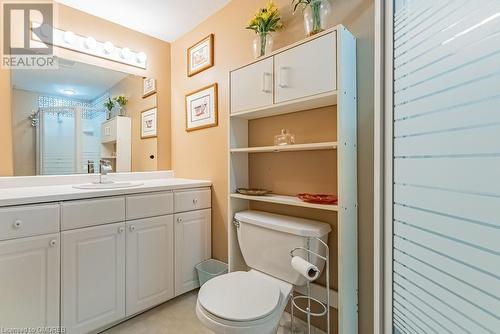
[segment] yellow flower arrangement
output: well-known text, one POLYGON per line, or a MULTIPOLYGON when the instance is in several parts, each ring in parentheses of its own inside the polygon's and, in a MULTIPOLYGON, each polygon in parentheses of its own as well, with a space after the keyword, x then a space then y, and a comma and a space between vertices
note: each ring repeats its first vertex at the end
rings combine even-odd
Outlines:
POLYGON ((267 3, 266 7, 259 9, 255 15, 250 21, 245 29, 250 29, 254 31, 259 34, 263 34, 276 31, 283 28, 283 25, 281 21, 281 17, 278 9, 276 5, 273 0, 272 0, 267 3))

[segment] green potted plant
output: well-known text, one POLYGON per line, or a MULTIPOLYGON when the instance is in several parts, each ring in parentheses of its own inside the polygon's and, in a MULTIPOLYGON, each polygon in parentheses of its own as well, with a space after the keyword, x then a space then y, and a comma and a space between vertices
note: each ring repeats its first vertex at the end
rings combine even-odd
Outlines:
POLYGON ((113 100, 118 106, 118 115, 120 116, 124 116, 125 114, 125 108, 124 108, 128 102, 128 99, 124 96, 122 95, 121 95, 114 97, 113 100))
POLYGON ((303 11, 304 19, 304 26, 306 33, 310 36, 318 33, 324 30, 326 25, 326 21, 330 10, 330 5, 328 0, 292 0, 293 12, 295 13, 300 7, 303 11))
POLYGON ((273 41, 270 33, 279 30, 283 28, 279 11, 275 3, 272 0, 267 3, 266 7, 260 9, 250 21, 246 29, 254 30, 256 34, 256 38, 254 39, 253 48, 255 57, 261 57, 268 53, 272 50, 273 41))
POLYGON ((106 119, 108 119, 108 121, 111 117, 111 112, 113 108, 115 105, 114 101, 109 98, 108 96, 108 100, 104 103, 104 106, 107 110, 107 114, 106 119))

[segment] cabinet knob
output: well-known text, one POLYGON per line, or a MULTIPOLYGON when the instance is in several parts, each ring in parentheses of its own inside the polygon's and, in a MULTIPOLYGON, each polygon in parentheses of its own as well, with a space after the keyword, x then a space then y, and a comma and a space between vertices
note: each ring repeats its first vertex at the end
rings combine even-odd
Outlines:
POLYGON ((135 231, 136 228, 135 225, 131 225, 129 228, 131 232, 135 231))
POLYGON ((49 244, 51 247, 55 247, 57 244, 57 240, 51 240, 49 243, 49 244))
POLYGON ((118 231, 119 233, 123 233, 125 230, 125 228, 123 227, 119 227, 118 231))
POLYGON ((182 221, 183 221, 181 217, 178 217, 177 220, 178 223, 182 223, 182 221))
POLYGON ((193 204, 196 205, 198 204, 198 199, 196 198, 193 199, 193 204))
POLYGON ((13 227, 17 229, 21 228, 22 226, 22 222, 21 220, 17 220, 13 223, 13 227))

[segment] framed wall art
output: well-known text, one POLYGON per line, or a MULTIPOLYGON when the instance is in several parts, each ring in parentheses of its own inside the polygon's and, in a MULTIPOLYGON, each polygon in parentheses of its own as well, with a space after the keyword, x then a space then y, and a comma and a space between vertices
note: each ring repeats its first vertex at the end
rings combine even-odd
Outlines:
POLYGON ((143 78, 143 96, 141 97, 145 98, 155 93, 156 93, 156 80, 153 78, 143 78))
POLYGON ((194 45, 187 49, 187 73, 189 77, 201 72, 213 66, 214 64, 214 34, 209 35, 194 45))
POLYGON ((185 99, 186 111, 186 131, 190 131, 217 126, 218 124, 218 96, 217 83, 207 86, 186 95, 185 99))
POLYGON ((141 113, 141 139, 158 137, 157 136, 157 108, 155 107, 156 108, 149 109, 141 113))

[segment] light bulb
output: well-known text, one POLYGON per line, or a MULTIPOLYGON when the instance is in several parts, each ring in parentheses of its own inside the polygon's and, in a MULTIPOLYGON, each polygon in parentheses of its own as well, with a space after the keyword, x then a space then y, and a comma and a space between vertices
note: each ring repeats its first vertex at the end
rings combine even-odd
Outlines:
POLYGON ((106 54, 110 54, 114 51, 115 47, 114 47, 113 43, 112 43, 108 41, 104 43, 104 50, 106 54))
POLYGON ((125 59, 129 59, 131 55, 131 52, 129 48, 122 48, 122 49, 120 53, 121 58, 125 59))
POLYGON ((89 36, 90 37, 87 37, 84 44, 87 49, 94 50, 96 47, 97 42, 96 41, 94 38, 89 36))
POLYGON ((136 60, 140 63, 145 63, 147 59, 147 55, 143 52, 139 52, 136 57, 136 60))
POLYGON ((76 35, 71 31, 65 31, 63 35, 63 39, 65 43, 70 44, 74 44, 74 43, 76 39, 76 35))

